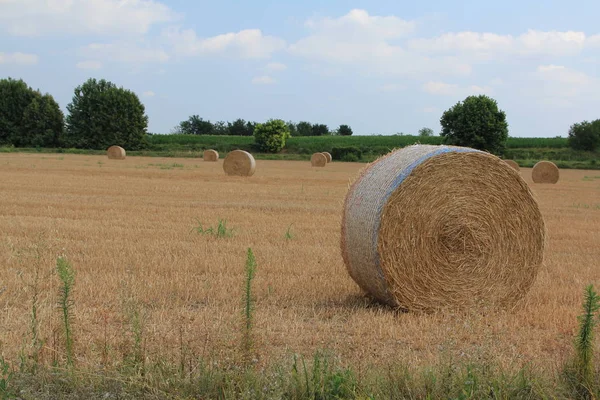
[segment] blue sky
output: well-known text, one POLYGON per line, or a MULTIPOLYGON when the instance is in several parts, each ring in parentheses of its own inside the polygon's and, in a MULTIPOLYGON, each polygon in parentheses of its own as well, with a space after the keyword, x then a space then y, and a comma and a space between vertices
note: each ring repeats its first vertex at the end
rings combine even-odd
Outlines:
POLYGON ((348 123, 356 134, 416 133, 422 126, 438 130, 441 113, 470 94, 486 94, 496 99, 501 109, 506 111, 511 136, 566 136, 571 123, 600 118, 600 28, 596 28, 600 1, 428 1, 418 2, 382 1, 275 1, 91 0, 0 0, 0 77, 23 78, 30 86, 52 94, 64 110, 71 100, 74 88, 90 77, 103 78, 136 92, 145 104, 151 132, 166 133, 193 113, 211 121, 243 119, 261 122, 270 118, 325 123, 332 128, 348 123))

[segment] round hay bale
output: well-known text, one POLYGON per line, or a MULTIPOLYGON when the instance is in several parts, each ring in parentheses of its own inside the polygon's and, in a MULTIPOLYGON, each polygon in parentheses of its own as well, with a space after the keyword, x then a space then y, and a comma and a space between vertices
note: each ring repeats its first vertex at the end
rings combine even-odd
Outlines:
POLYGON ((518 163, 513 160, 502 160, 506 163, 511 167, 517 171, 520 171, 520 167, 519 167, 518 163))
POLYGON ((217 151, 210 149, 203 151, 203 157, 204 161, 209 161, 213 162, 218 161, 219 157, 219 153, 217 151))
POLYGON ((359 286, 372 297, 391 306, 416 311, 431 311, 447 308, 463 308, 477 306, 505 307, 513 305, 527 293, 534 281, 543 260, 546 234, 544 221, 533 195, 522 177, 499 158, 488 153, 469 148, 450 146, 414 145, 394 151, 365 167, 347 193, 342 218, 341 251, 348 273, 359 286))
POLYGON ((324 154, 326 156, 327 162, 328 163, 332 162, 332 157, 330 153, 328 152, 322 152, 322 154, 324 154))
POLYGON ((327 163, 327 157, 322 153, 314 153, 311 158, 311 166, 316 167, 325 167, 327 163))
POLYGON ((119 146, 110 146, 107 150, 107 155, 109 159, 125 160, 126 156, 126 150, 119 146))
POLYGON ((254 157, 249 153, 245 151, 241 150, 235 150, 228 153, 224 160, 223 165, 223 169, 227 175, 246 176, 252 176, 255 172, 256 167, 256 163, 254 157))
POLYGON ((534 183, 549 183, 554 184, 558 182, 559 178, 559 170, 557 166, 553 163, 549 161, 540 161, 535 164, 532 170, 532 179, 534 183))

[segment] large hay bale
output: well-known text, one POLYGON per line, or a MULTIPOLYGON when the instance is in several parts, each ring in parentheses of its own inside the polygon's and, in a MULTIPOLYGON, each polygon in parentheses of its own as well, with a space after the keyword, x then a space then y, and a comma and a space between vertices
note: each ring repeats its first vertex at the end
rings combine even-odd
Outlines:
POLYGON ((126 150, 119 146, 114 145, 116 146, 110 146, 107 150, 107 155, 109 159, 125 160, 126 156, 126 150))
POLYGON ((516 171, 520 171, 520 167, 519 167, 518 163, 513 160, 502 160, 506 163, 512 168, 516 170, 516 171))
POLYGON ((394 151, 365 167, 347 193, 342 219, 341 246, 343 260, 350 275, 361 288, 380 302, 408 310, 429 311, 445 308, 461 308, 479 305, 503 307, 513 305, 524 296, 534 282, 542 262, 545 245, 545 225, 537 203, 522 176, 497 157, 474 149, 450 146, 415 145, 394 151))
POLYGON ((322 154, 324 154, 326 156, 327 162, 328 163, 332 162, 332 155, 328 152, 322 152, 322 154))
POLYGON ((210 149, 203 151, 203 160, 213 162, 218 161, 219 157, 219 153, 217 151, 210 149))
POLYGON ((246 176, 252 176, 255 172, 256 167, 256 163, 254 157, 249 153, 245 151, 241 150, 235 150, 228 153, 224 160, 223 165, 223 169, 227 175, 246 176))
POLYGON ((316 167, 325 167, 327 163, 327 157, 322 153, 314 153, 311 158, 311 166, 316 167))
POLYGON ((558 182, 559 178, 559 170, 557 166, 553 162, 547 161, 540 161, 535 164, 532 170, 532 179, 534 183, 549 183, 554 184, 558 182))

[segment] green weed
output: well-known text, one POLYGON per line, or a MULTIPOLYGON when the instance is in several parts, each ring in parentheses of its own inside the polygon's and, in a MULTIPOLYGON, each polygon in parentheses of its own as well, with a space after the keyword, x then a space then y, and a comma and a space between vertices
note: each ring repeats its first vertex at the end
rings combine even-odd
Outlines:
POLYGON ((61 310, 65 339, 65 346, 67 361, 67 365, 72 368, 73 365, 73 344, 72 321, 72 312, 73 302, 71 298, 73 288, 75 281, 75 273, 70 263, 63 257, 59 257, 57 260, 57 270, 61 285, 59 289, 59 306, 61 310))
POLYGON ((255 276, 256 270, 256 261, 251 248, 247 248, 247 257, 245 265, 245 279, 244 283, 243 310, 243 316, 244 324, 242 336, 242 349, 243 359, 246 364, 250 362, 252 358, 252 350, 253 346, 252 333, 252 326, 254 306, 254 300, 252 297, 252 282, 255 276))
POLYGON ((293 224, 293 223, 289 225, 286 231, 284 236, 286 240, 290 240, 293 239, 293 236, 291 232, 291 228, 293 224))
POLYGON ((197 226, 193 227, 191 231, 204 235, 210 235, 214 236, 218 238, 225 238, 233 236, 233 228, 227 228, 227 221, 219 218, 217 227, 212 227, 204 228, 202 223, 196 217, 197 226))

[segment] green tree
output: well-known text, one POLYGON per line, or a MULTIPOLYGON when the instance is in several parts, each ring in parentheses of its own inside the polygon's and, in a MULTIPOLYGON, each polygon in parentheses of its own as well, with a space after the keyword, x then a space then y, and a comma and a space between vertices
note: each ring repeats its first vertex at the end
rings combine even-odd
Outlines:
POLYGON ((339 127, 337 130, 337 134, 343 136, 350 136, 354 133, 353 132, 350 126, 342 124, 339 127))
POLYGON ((600 147, 600 118, 591 122, 585 121, 571 125, 568 134, 568 142, 570 147, 576 150, 590 151, 594 151, 600 147))
POLYGON ((464 146, 495 153, 501 152, 504 148, 508 137, 508 126, 505 112, 499 109, 496 101, 485 95, 468 96, 463 102, 459 102, 444 112, 440 120, 442 127, 441 135, 444 139, 445 144, 464 146))
POLYGON ((239 118, 232 122, 228 122, 228 130, 230 135, 239 136, 247 136, 247 132, 246 121, 242 119, 239 118))
POLYGON ((218 121, 213 124, 213 134, 216 135, 230 135, 227 124, 223 121, 218 121))
POLYGON ((312 125, 312 136, 321 136, 330 135, 330 133, 329 129, 327 125, 317 123, 312 125))
POLYGON ((43 95, 37 93, 25 110, 23 119, 22 134, 12 142, 15 146, 56 147, 61 147, 65 121, 64 115, 58 104, 51 95, 47 94, 43 95))
POLYGON ((179 132, 183 134, 200 135, 211 135, 215 134, 214 126, 211 122, 207 120, 203 120, 199 115, 192 115, 187 120, 180 122, 179 127, 179 132))
POLYGON ((255 142, 261 151, 275 153, 281 151, 285 145, 287 139, 290 135, 289 129, 286 123, 280 119, 270 119, 265 123, 257 124, 254 130, 254 134, 255 142))
POLYGON ((68 146, 79 148, 104 149, 116 144, 128 150, 135 150, 145 147, 148 118, 145 112, 145 108, 136 94, 104 79, 100 80, 91 78, 75 89, 72 101, 67 107, 69 113, 66 118, 67 124, 65 141, 68 146))
POLYGON ((290 132, 290 136, 293 137, 298 136, 297 134, 297 130, 296 125, 293 121, 289 121, 286 123, 290 132))
POLYGON ((304 121, 300 121, 296 126, 297 137, 298 136, 312 136, 312 124, 309 122, 304 121))
POLYGON ((42 95, 39 90, 34 90, 21 79, 17 80, 10 78, 0 80, 0 144, 11 144, 18 147, 43 146, 58 146, 64 127, 64 116, 58 104, 51 95, 47 94, 42 95))
POLYGON ((434 135, 434 131, 430 128, 424 127, 425 128, 421 128, 418 132, 418 135, 421 137, 430 137, 434 135))

